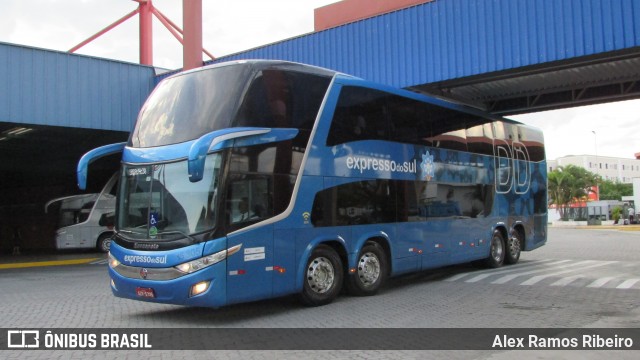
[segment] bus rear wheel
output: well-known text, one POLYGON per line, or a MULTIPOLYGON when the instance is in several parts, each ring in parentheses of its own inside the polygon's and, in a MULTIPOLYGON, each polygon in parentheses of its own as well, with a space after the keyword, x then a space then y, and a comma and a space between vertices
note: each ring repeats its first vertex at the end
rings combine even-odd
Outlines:
POLYGON ((355 273, 350 273, 347 279, 346 284, 347 289, 350 294, 360 296, 368 296, 375 295, 384 283, 388 272, 388 267, 384 251, 379 244, 370 241, 365 244, 359 253, 357 266, 355 273))
POLYGON ((309 258, 305 271, 305 275, 303 289, 300 298, 303 303, 309 306, 319 306, 327 304, 333 301, 337 296, 341 290, 344 276, 342 262, 338 254, 331 247, 324 245, 320 245, 314 249, 309 258))
POLYGON ((110 249, 111 239, 113 235, 108 233, 100 235, 97 241, 96 246, 98 250, 104 253, 109 252, 110 249))
POLYGON ((513 264, 517 263, 521 254, 521 250, 522 242, 520 232, 516 230, 514 230, 509 238, 507 242, 507 250, 505 256, 504 262, 507 264, 513 264))
POLYGON ((498 229, 493 232, 490 248, 490 252, 489 257, 485 259, 485 266, 492 268, 497 268, 502 266, 504 262, 505 256, 505 243, 504 238, 502 234, 498 229))

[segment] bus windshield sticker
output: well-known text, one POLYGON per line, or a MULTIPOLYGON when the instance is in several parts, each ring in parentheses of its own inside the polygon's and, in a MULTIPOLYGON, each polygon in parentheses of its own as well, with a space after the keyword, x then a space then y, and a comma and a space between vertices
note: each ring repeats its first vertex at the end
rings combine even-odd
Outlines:
POLYGON ((129 176, 147 175, 147 167, 141 167, 139 168, 134 168, 128 169, 127 174, 129 176))
POLYGON ((149 215, 149 237, 153 239, 157 238, 158 230, 157 225, 159 216, 157 212, 151 212, 149 215))

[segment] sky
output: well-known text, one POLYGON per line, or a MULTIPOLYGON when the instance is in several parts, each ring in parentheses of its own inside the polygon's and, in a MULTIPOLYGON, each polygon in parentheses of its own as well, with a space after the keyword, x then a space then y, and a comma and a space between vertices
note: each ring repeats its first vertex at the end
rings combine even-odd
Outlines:
MULTIPOLYGON (((131 0, 0 0, 0 41, 62 51, 66 51, 123 16, 136 9, 137 3, 131 0)), ((215 56, 223 56, 308 33, 313 31, 313 9, 336 2, 337 0, 237 0, 228 1, 212 0, 203 0, 203 46, 215 56)), ((622 102, 514 116, 510 118, 541 128, 544 132, 548 159, 555 159, 562 156, 587 154, 616 157, 633 158, 635 153, 640 153, 640 99, 622 102)), ((138 19, 134 17, 81 49, 76 53, 137 63, 139 59, 138 34, 138 19)), ((180 68, 182 61, 182 45, 154 18, 154 66, 172 69, 180 68)), ((153 0, 154 6, 175 23, 182 26, 182 0, 153 0)))

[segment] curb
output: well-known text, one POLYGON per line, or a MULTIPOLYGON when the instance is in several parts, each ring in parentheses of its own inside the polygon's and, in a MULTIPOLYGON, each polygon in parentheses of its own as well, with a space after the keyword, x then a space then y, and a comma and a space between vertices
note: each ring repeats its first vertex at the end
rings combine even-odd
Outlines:
POLYGON ((10 269, 21 268, 36 267, 55 266, 74 265, 81 264, 85 264, 102 259, 100 258, 86 258, 82 259, 76 259, 64 260, 50 261, 28 262, 20 263, 0 264, 0 269, 10 269))

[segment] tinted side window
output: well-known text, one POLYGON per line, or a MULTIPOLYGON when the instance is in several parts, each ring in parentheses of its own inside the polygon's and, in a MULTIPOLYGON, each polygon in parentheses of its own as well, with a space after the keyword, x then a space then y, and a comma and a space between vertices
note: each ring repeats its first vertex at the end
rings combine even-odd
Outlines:
POLYGON ((531 161, 538 162, 545 160, 545 155, 543 135, 541 131, 524 126, 521 128, 522 134, 522 138, 521 140, 526 147, 528 151, 531 161))
POLYGON ((291 199, 292 191, 296 177, 284 175, 267 175, 253 174, 233 173, 229 178, 229 184, 227 188, 226 201, 225 221, 230 231, 236 230, 271 217, 281 213, 286 209, 291 199))
POLYGON ((406 181, 398 183, 398 222, 405 222, 434 220, 453 217, 462 218, 476 218, 489 216, 493 205, 493 193, 491 185, 477 184, 456 185, 432 182, 412 182, 406 181))
POLYGON ((364 88, 347 86, 342 88, 335 111, 326 145, 331 146, 343 143, 362 140, 384 140, 388 139, 388 130, 386 108, 386 104, 387 94, 380 91, 364 88))
POLYGON ((391 181, 387 180, 371 180, 350 183, 326 189, 317 193, 314 202, 311 219, 315 227, 368 224, 395 222, 395 190, 391 181))
POLYGON ((429 139, 432 143, 432 147, 436 147, 451 150, 463 151, 467 151, 466 133, 464 129, 450 131, 436 135, 429 139))
POLYGON ((492 127, 490 122, 485 124, 478 125, 470 127, 466 131, 466 137, 468 149, 471 152, 485 155, 489 155, 493 156, 493 132, 492 127))
POLYGON ((351 86, 344 86, 341 91, 335 111, 327 141, 328 146, 359 140, 388 140, 396 142, 431 146, 451 150, 477 152, 475 153, 493 155, 491 144, 493 137, 490 124, 492 120, 464 112, 435 105, 410 98, 387 93, 377 90, 351 86), (470 149, 467 145, 467 136, 469 132, 474 144, 470 149))
POLYGON ((345 184, 323 190, 316 194, 312 210, 311 220, 314 226, 319 227, 372 224, 380 223, 430 221, 434 220, 452 218, 482 218, 490 215, 494 199, 493 184, 451 184, 422 181, 370 180, 345 184))
POLYGON ((289 71, 275 70, 263 70, 252 80, 251 84, 246 92, 234 123, 235 126, 261 127, 292 128, 311 130, 330 81, 330 78, 316 75, 289 71))
POLYGON ((295 141, 282 141, 277 143, 263 144, 255 146, 233 148, 230 164, 230 170, 233 172, 246 172, 272 174, 289 174, 294 175, 298 173, 304 153, 301 149, 295 146, 295 141))
POLYGON ((391 140, 404 143, 408 143, 419 144, 423 142, 422 140, 431 137, 431 125, 427 116, 427 104, 411 99, 398 96, 390 96, 388 100, 388 108, 391 140))

